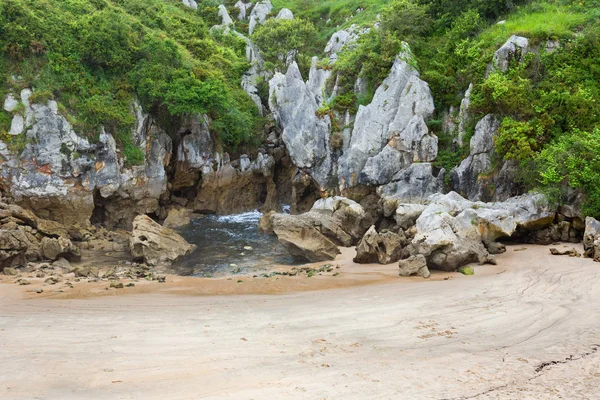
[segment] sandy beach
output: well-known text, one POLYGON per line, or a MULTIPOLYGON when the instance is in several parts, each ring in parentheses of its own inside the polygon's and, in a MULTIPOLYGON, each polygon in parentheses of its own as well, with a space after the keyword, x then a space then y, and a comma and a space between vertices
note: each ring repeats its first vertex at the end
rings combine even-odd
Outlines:
POLYGON ((496 266, 475 266, 475 276, 436 272, 430 280, 397 277, 397 266, 356 266, 351 261, 353 249, 346 250, 333 265, 339 266, 339 276, 213 279, 169 277, 166 284, 141 283, 132 288, 106 290, 107 282, 82 284, 62 293, 46 289, 40 295, 33 291, 40 283, 19 287, 3 276, 0 291, 0 399, 11 399, 377 399, 600 399, 600 265, 588 259, 551 256, 547 246, 517 246, 500 255, 496 266))

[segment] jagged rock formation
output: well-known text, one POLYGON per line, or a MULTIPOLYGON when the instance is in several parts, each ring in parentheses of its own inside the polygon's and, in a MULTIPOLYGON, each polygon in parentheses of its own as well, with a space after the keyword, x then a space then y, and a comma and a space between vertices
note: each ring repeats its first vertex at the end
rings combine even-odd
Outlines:
POLYGON ((331 122, 329 115, 318 116, 317 111, 320 106, 317 102, 314 94, 303 80, 297 64, 293 61, 285 75, 278 73, 269 81, 270 91, 269 104, 279 126, 283 127, 282 138, 287 148, 294 165, 310 174, 321 190, 325 190, 331 186, 333 162, 331 156, 330 142, 331 122))
POLYGON ((35 214, 16 205, 0 202, 0 269, 26 265, 29 261, 54 260, 62 257, 74 261, 80 259, 81 255, 79 248, 72 243, 70 234, 62 224, 37 217, 35 214))
POLYGON ((328 42, 325 49, 325 53, 329 58, 332 63, 337 59, 337 54, 343 49, 347 46, 351 45, 357 42, 360 37, 361 36, 369 32, 370 28, 361 28, 357 25, 353 25, 348 28, 340 30, 334 33, 328 42))
POLYGON ((133 228, 130 241, 130 249, 132 257, 137 261, 142 261, 151 266, 155 266, 167 263, 171 263, 186 255, 190 254, 195 250, 196 246, 188 243, 179 235, 170 229, 159 225, 146 215, 140 215, 135 218, 133 222, 133 228))
POLYGON ((585 256, 591 258, 595 261, 600 262, 600 222, 599 222, 593 218, 589 217, 586 220, 584 237, 583 241, 584 245, 585 256))
POLYGON ((240 0, 233 6, 239 9, 238 19, 242 21, 247 19, 248 17, 248 12, 252 7, 254 3, 252 2, 247 2, 247 3, 241 0, 240 0))
POLYGON ((197 2, 194 0, 182 0, 182 2, 184 5, 193 9, 197 9, 198 7, 197 2))
POLYGON ((263 1, 258 1, 252 10, 250 15, 249 26, 249 33, 251 36, 253 32, 259 22, 261 25, 265 23, 268 15, 269 15, 273 8, 273 6, 270 0, 261 0, 263 1))
POLYGON ((437 137, 429 132, 424 120, 430 117, 434 110, 433 99, 427 83, 421 80, 418 73, 409 63, 411 55, 407 47, 397 58, 390 74, 377 90, 372 102, 367 106, 359 108, 354 125, 349 146, 340 160, 339 179, 341 188, 352 187, 360 183, 369 184, 383 184, 402 169, 415 162, 431 162, 437 157, 437 137), (391 169, 388 162, 391 158, 395 160, 391 169))

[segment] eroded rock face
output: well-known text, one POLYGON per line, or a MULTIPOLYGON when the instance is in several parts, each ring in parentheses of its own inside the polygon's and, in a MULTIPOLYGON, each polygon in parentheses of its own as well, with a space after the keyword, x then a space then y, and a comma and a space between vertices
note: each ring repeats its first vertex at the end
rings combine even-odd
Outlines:
POLYGON ((404 50, 397 57, 390 74, 377 90, 371 104, 359 107, 348 148, 340 160, 339 176, 340 188, 350 188, 360 183, 369 184, 385 184, 385 181, 413 162, 432 162, 437 156, 437 137, 429 133, 425 121, 434 111, 433 99, 427 83, 421 80, 418 73, 409 63, 411 56, 407 44, 404 50), (393 168, 386 162, 393 159, 393 168))
POLYGON ((404 254, 405 247, 408 243, 408 241, 402 232, 396 233, 389 231, 378 233, 373 225, 360 241, 356 248, 357 254, 353 261, 362 264, 366 264, 379 263, 385 265, 393 263, 401 259, 404 254))
POLYGON ((333 164, 331 156, 330 140, 331 132, 331 121, 328 115, 321 117, 317 116, 317 111, 320 106, 317 102, 314 94, 303 80, 297 65, 294 61, 290 66, 285 76, 278 73, 269 81, 270 91, 269 105, 274 114, 279 126, 283 127, 282 137, 293 163, 300 169, 308 172, 320 188, 324 190, 331 185, 333 164))
POLYGON ((133 228, 130 243, 130 249, 133 259, 146 262, 148 265, 153 266, 172 263, 182 257, 191 253, 195 250, 196 246, 188 243, 179 235, 169 228, 163 227, 144 214, 135 218, 133 222, 133 228))
POLYGON ((583 240, 584 246, 585 256, 591 258, 595 261, 600 262, 600 222, 594 219, 595 218, 587 217, 585 223, 586 221, 586 226, 583 240))
POLYGON ((182 227, 191 224, 191 217, 192 211, 190 210, 181 208, 181 209, 174 208, 169 211, 167 217, 163 223, 163 226, 172 229, 182 227))
POLYGON ((247 3, 241 0, 239 0, 235 5, 235 7, 239 9, 238 19, 241 20, 245 20, 247 19, 249 14, 249 10, 252 8, 253 2, 247 2, 247 3))
MULTIPOLYGON (((112 218, 123 220, 125 225, 130 225, 133 215, 141 211, 152 212, 158 208, 158 199, 166 189, 167 183, 165 167, 169 162, 172 150, 170 138, 158 129, 151 119, 135 103, 131 110, 138 119, 132 139, 143 151, 145 158, 144 165, 126 168, 118 153, 114 139, 106 130, 101 133, 98 143, 93 144, 78 135, 66 119, 58 111, 57 102, 49 101, 45 104, 33 104, 29 101, 32 91, 26 88, 20 93, 24 108, 26 147, 20 154, 13 154, 7 151, 0 151, 1 176, 4 187, 19 204, 33 210, 41 217, 58 221, 68 226, 89 223, 95 206, 94 197, 109 199, 119 213, 128 213, 132 216, 125 218, 112 215, 103 216, 108 220, 112 218)), ((10 109, 12 96, 6 101, 10 109)), ((7 148, 3 143, 0 150, 7 148)))
POLYGON ((471 262, 485 263, 494 261, 485 244, 490 243, 501 237, 510 237, 518 230, 535 231, 550 226, 556 214, 542 195, 526 195, 513 198, 501 203, 470 202, 454 192, 445 195, 438 194, 431 197, 429 203, 416 222, 417 233, 412 241, 413 253, 426 256, 428 267, 448 271, 452 271, 471 262))
POLYGON ((424 203, 432 194, 443 192, 444 188, 444 182, 445 170, 438 171, 437 174, 433 167, 430 163, 419 163, 412 164, 407 168, 395 174, 389 183, 378 188, 377 191, 380 197, 386 200, 393 200, 404 203, 424 203))

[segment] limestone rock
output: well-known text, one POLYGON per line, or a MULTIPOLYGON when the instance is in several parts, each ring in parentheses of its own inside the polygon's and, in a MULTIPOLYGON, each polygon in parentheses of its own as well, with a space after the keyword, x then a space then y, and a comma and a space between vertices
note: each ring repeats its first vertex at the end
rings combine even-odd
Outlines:
POLYGON ((265 23, 268 15, 269 15, 273 8, 273 6, 270 0, 262 0, 258 1, 252 10, 250 16, 249 29, 249 33, 251 36, 258 23, 262 24, 261 25, 265 23))
POLYGON ((584 252, 585 256, 591 258, 595 261, 600 262, 600 222, 591 217, 586 217, 586 225, 583 242, 584 246, 584 252))
POLYGON ((508 40, 494 55, 492 62, 491 71, 499 71, 503 73, 507 71, 511 60, 522 61, 528 50, 529 46, 529 41, 527 38, 513 35, 508 40))
POLYGON ((191 217, 192 211, 187 209, 178 209, 174 208, 169 211, 168 215, 163 224, 163 226, 171 229, 176 228, 182 227, 191 224, 191 217))
POLYGON ((262 223, 266 231, 273 231, 293 255, 312 261, 332 260, 339 253, 338 246, 350 247, 357 244, 373 222, 371 218, 358 203, 343 197, 335 197, 318 200, 309 212, 299 215, 272 214, 262 223))
POLYGON ((459 267, 474 262, 487 263, 495 260, 484 244, 491 243, 502 237, 510 237, 519 230, 539 230, 551 225, 555 215, 547 200, 542 195, 526 195, 510 199, 501 203, 470 202, 454 192, 445 195, 438 194, 431 197, 428 205, 416 222, 417 233, 412 242, 416 252, 426 257, 429 267, 449 271, 455 270, 459 267))
POLYGON ((492 115, 487 115, 476 124, 475 133, 470 142, 470 155, 456 168, 451 173, 451 177, 454 187, 471 200, 476 201, 481 200, 483 196, 483 186, 479 179, 480 174, 486 173, 490 171, 492 164, 492 159, 494 152, 494 138, 497 134, 500 124, 497 118, 492 115))
POLYGON ((194 0, 182 0, 182 3, 186 6, 191 8, 195 10, 198 6, 196 1, 194 0))
POLYGON ((402 203, 422 203, 432 195, 443 191, 444 187, 444 182, 445 170, 436 172, 430 163, 415 163, 397 173, 388 184, 378 187, 377 192, 380 197, 387 200, 392 199, 402 203))
POLYGON ((325 52, 331 61, 337 60, 337 54, 345 47, 356 43, 361 36, 369 32, 370 28, 361 28, 357 25, 353 25, 348 28, 335 32, 329 40, 325 48, 325 52))
POLYGON ((200 179, 201 171, 212 166, 215 149, 214 143, 209 130, 209 121, 207 115, 196 115, 185 118, 178 133, 179 139, 179 144, 177 150, 177 161, 172 186, 175 191, 196 185, 200 179))
POLYGON ((21 266, 25 264, 25 258, 29 241, 22 230, 12 230, 0 229, 0 269, 10 268, 16 266, 21 266))
POLYGON ((303 219, 287 215, 277 215, 274 219, 273 229, 279 240, 294 257, 307 260, 311 262, 334 260, 340 252, 337 245, 323 235, 311 221, 307 221, 303 219))
POLYGON ((426 260, 424 256, 419 254, 419 255, 412 256, 399 262, 400 276, 405 277, 415 276, 419 276, 425 278, 429 278, 431 274, 427 266, 426 260))
POLYGON ((467 126, 471 119, 469 111, 470 107, 470 99, 473 88, 472 82, 465 93, 464 97, 461 102, 458 117, 458 143, 461 148, 464 144, 464 139, 466 132, 467 126))
POLYGON ((284 9, 281 9, 276 18, 277 19, 292 20, 294 19, 294 15, 292 11, 286 8, 282 8, 284 9))
POLYGON ((170 229, 161 226, 146 215, 142 215, 135 218, 133 222, 133 228, 130 243, 131 254, 135 260, 142 260, 152 266, 173 262, 186 255, 190 254, 195 250, 196 246, 188 243, 179 235, 170 229))
MULTIPOLYGON (((373 168, 384 163, 372 161, 364 175, 362 173, 369 159, 378 155, 387 145, 407 154, 408 161, 433 161, 437 155, 437 137, 429 133, 425 121, 434 111, 433 99, 427 83, 421 80, 418 73, 409 63, 412 56, 406 43, 404 49, 397 57, 389 75, 377 90, 370 105, 359 107, 348 148, 340 160, 339 175, 340 186, 345 189, 361 183, 372 183, 372 178, 380 176, 373 168), (365 182, 360 181, 361 176, 365 182)), ((385 177, 392 175, 392 171, 385 171, 385 177)))
POLYGON ((233 21, 229 15, 229 14, 226 7, 225 6, 221 4, 218 8, 218 16, 221 18, 222 22, 222 26, 227 27, 228 27, 233 24, 233 21))
POLYGON ((372 226, 358 244, 356 249, 357 253, 354 262, 362 264, 369 264, 378 262, 384 265, 390 264, 398 261, 402 257, 404 249, 408 242, 402 233, 398 234, 388 231, 378 233, 374 226, 372 226))
POLYGON ((278 73, 273 77, 269 83, 270 90, 269 105, 275 116, 278 126, 283 127, 282 137, 291 158, 296 167, 309 173, 322 190, 326 188, 331 184, 333 163, 330 149, 331 121, 329 116, 317 117, 317 111, 320 106, 315 99, 315 95, 303 80, 297 65, 294 61, 285 75, 278 73))
POLYGON ((251 8, 253 4, 253 2, 249 2, 247 3, 241 0, 239 0, 234 6, 240 10, 238 17, 239 20, 246 20, 248 16, 248 13, 251 8))

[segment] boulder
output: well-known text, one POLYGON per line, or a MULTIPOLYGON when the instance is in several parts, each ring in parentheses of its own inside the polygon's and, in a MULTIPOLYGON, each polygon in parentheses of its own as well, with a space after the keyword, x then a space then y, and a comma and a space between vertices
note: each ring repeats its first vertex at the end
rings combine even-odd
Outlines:
POLYGON ((332 260, 339 253, 338 246, 350 247, 356 245, 364 235, 372 223, 372 219, 357 202, 341 197, 333 197, 325 199, 318 200, 310 211, 300 215, 270 214, 260 223, 266 231, 273 231, 290 252, 295 256, 314 261, 332 260))
POLYGON ((197 246, 187 243, 185 239, 170 229, 161 226, 146 215, 142 215, 135 218, 133 222, 133 228, 130 240, 130 249, 132 256, 135 260, 143 261, 152 266, 169 263, 176 261, 180 258, 193 252, 197 246))
POLYGON ((178 209, 172 208, 174 209, 169 210, 167 217, 163 223, 163 226, 171 229, 176 228, 182 227, 191 224, 191 217, 192 211, 187 209, 178 209))
POLYGON ((267 17, 273 9, 273 6, 270 0, 262 0, 258 1, 252 10, 250 15, 249 28, 249 33, 251 36, 253 32, 258 24, 265 24, 267 17))
POLYGON ((81 258, 81 253, 78 247, 73 244, 70 239, 62 237, 58 238, 59 239, 46 237, 41 240, 41 251, 44 258, 52 261, 57 260, 60 258, 64 258, 70 261, 79 261, 81 258))
POLYGON ((584 256, 591 258, 595 261, 600 262, 600 222, 595 219, 591 217, 586 217, 586 225, 583 242, 584 246, 584 256))
POLYGON ((279 214, 273 218, 273 231, 277 235, 278 239, 294 257, 314 262, 333 260, 341 253, 338 246, 321 233, 317 226, 312 224, 313 220, 306 220, 292 216, 279 214))
POLYGON ((399 266, 400 271, 399 275, 403 277, 418 276, 425 278, 429 278, 431 274, 427 266, 426 260, 424 256, 419 254, 400 261, 399 266))
POLYGON ((379 263, 385 265, 396 262, 402 258, 404 249, 408 242, 403 233, 396 234, 396 233, 389 231, 378 233, 374 226, 372 226, 358 244, 356 249, 357 253, 354 262, 362 264, 366 264, 379 263))
POLYGON ((282 8, 276 17, 276 19, 291 20, 295 19, 294 18, 294 15, 292 11, 286 8, 282 8))

